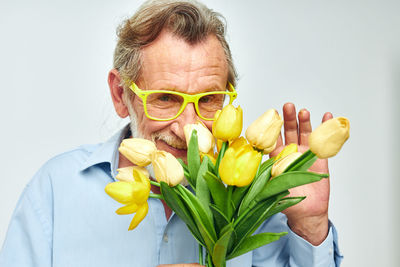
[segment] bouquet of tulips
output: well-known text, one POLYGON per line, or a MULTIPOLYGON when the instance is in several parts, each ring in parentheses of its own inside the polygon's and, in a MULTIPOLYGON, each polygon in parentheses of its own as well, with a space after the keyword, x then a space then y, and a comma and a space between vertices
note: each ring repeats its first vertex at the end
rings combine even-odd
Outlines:
POLYGON ((135 214, 128 230, 134 229, 146 215, 148 210, 147 198, 151 197, 163 199, 187 226, 199 244, 199 263, 208 266, 222 267, 226 265, 226 261, 277 240, 287 232, 253 234, 264 221, 273 215, 302 201, 305 197, 287 197, 290 188, 318 181, 329 176, 326 174, 320 174, 307 171, 317 158, 326 158, 334 156, 340 149, 349 136, 349 121, 342 117, 334 118, 323 123, 310 135, 309 142, 310 149, 304 153, 299 153, 294 143, 286 147, 276 156, 262 162, 262 155, 267 154, 274 150, 283 122, 275 110, 270 109, 249 126, 244 137, 239 137, 242 131, 242 109, 229 105, 216 113, 211 132, 201 123, 185 125, 184 130, 186 139, 188 143, 187 164, 164 151, 158 151, 152 141, 133 138, 122 141, 119 151, 137 166, 119 169, 117 177, 118 181, 107 185, 105 190, 112 198, 125 205, 117 210, 117 214, 135 214), (149 175, 144 166, 152 163, 157 182, 149 179, 149 175), (160 187, 161 195, 150 193, 151 184, 160 187), (190 187, 181 184, 186 179, 190 187))

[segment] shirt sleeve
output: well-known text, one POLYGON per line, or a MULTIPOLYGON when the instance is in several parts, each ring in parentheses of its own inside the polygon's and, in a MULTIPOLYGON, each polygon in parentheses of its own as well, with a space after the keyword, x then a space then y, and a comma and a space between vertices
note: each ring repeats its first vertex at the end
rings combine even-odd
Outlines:
POLYGON ((338 247, 337 233, 335 228, 329 220, 329 231, 328 235, 324 241, 320 245, 316 246, 313 245, 299 236, 288 228, 288 237, 289 247, 290 253, 289 266, 320 266, 339 267, 343 256, 340 253, 338 247))
POLYGON ((12 216, 4 243, 0 255, 0 266, 5 267, 15 267, 19 266, 30 267, 38 266, 45 267, 50 267, 52 264, 52 219, 51 212, 52 208, 51 201, 51 186, 49 186, 49 181, 48 176, 44 175, 43 171, 40 171, 27 186, 21 196, 12 216), (45 206, 42 205, 47 202, 45 206))
POLYGON ((285 215, 280 213, 273 216, 262 225, 257 232, 271 232, 275 233, 282 232, 287 232, 288 234, 280 238, 279 240, 257 249, 253 251, 253 266, 266 266, 305 267, 339 267, 343 257, 340 253, 338 246, 338 238, 336 230, 332 223, 329 220, 329 230, 328 235, 324 241, 318 246, 313 245, 292 231, 287 224, 287 219, 285 215))

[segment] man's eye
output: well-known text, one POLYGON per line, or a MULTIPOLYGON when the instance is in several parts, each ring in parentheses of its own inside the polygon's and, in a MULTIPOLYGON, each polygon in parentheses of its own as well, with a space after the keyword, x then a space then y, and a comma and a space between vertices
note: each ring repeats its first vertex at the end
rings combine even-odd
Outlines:
POLYGON ((171 95, 165 94, 163 95, 161 95, 157 98, 161 101, 166 101, 164 102, 171 101, 171 95))
POLYGON ((212 97, 210 96, 204 96, 200 98, 199 101, 199 102, 204 103, 209 103, 212 99, 212 97))

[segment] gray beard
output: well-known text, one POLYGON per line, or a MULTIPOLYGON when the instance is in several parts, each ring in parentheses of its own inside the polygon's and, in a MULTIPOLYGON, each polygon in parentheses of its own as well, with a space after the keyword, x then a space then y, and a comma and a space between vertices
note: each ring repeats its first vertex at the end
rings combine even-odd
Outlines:
MULTIPOLYGON (((127 104, 129 114, 130 118, 130 125, 129 125, 132 136, 132 138, 138 138, 147 139, 140 131, 137 126, 137 117, 135 112, 133 109, 131 102, 128 101, 126 104, 127 104)), ((146 166, 145 167, 149 173, 150 177, 152 180, 156 181, 155 177, 155 173, 152 164, 150 164, 146 166)), ((186 186, 189 184, 185 176, 181 183, 182 185, 186 186)), ((155 138, 157 137, 157 134, 153 136, 151 141, 155 142, 155 138)))

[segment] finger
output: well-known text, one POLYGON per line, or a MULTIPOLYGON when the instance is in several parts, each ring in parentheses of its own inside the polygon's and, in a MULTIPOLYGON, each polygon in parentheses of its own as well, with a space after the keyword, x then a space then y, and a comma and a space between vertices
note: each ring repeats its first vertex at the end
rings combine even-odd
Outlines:
POLYGON ((285 145, 287 145, 291 143, 298 143, 298 127, 297 122, 295 105, 292 103, 287 103, 283 105, 284 126, 285 145))
POLYGON ((308 146, 308 138, 311 132, 312 132, 312 128, 310 120, 310 113, 308 110, 304 109, 303 109, 298 113, 299 129, 299 144, 301 145, 308 146))
POLYGON ((333 116, 331 112, 327 112, 323 115, 322 122, 324 122, 328 120, 333 118, 333 116))

